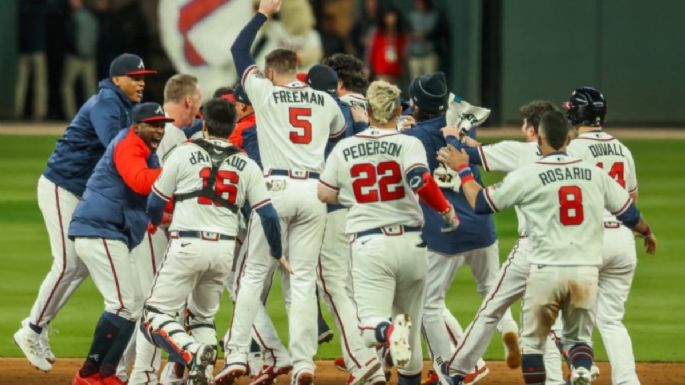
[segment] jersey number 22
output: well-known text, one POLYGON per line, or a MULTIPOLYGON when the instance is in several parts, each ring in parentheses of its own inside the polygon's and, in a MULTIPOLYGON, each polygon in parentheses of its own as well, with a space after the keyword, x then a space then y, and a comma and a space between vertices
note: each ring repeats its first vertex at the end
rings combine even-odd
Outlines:
POLYGON ((369 203, 381 201, 390 201, 403 198, 406 194, 402 185, 402 177, 399 165, 393 161, 384 161, 375 166, 371 163, 365 163, 355 164, 350 170, 350 175, 354 180, 352 185, 356 201, 359 203, 369 203))

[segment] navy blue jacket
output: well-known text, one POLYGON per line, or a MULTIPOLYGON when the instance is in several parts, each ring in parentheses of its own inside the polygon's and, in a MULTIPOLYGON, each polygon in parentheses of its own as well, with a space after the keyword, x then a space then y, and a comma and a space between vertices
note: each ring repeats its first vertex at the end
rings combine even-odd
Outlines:
POLYGON ((124 130, 110 143, 104 155, 97 164, 85 191, 74 212, 68 234, 70 239, 82 237, 105 238, 124 242, 130 250, 140 243, 144 237, 149 219, 146 213, 147 197, 154 181, 161 171, 157 155, 149 150, 142 140, 131 130, 124 130), (125 170, 134 174, 137 182, 133 187, 140 191, 135 191, 122 177, 120 170, 125 170), (143 171, 135 172, 136 168, 143 171), (157 170, 144 170, 146 168, 157 170))
POLYGON ((86 182, 91 175, 96 164, 102 156, 111 140, 123 129, 132 124, 131 113, 134 104, 109 78, 99 82, 99 92, 86 101, 58 141, 45 169, 43 175, 52 182, 80 197, 86 188, 86 182))
MULTIPOLYGON (((425 224, 423 228, 423 238, 427 243, 427 247, 432 250, 449 254, 454 254, 489 246, 495 242, 496 238, 494 223, 491 215, 485 215, 475 214, 474 210, 470 207, 462 192, 458 193, 451 189, 442 188, 442 192, 455 209, 460 219, 461 223, 456 231, 443 234, 440 230, 443 225, 440 215, 422 202, 421 203, 425 220, 425 224)), ((438 165, 435 153, 447 144, 440 130, 446 124, 445 117, 443 116, 419 122, 412 128, 403 132, 417 138, 423 143, 427 155, 429 168, 432 174, 438 165)), ((482 185, 477 166, 472 168, 475 179, 482 185)))

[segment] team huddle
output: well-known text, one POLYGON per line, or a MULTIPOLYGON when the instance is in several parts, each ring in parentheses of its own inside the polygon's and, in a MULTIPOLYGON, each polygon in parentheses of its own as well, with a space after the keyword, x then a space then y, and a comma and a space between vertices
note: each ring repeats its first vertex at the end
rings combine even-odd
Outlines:
POLYGON ((630 337, 621 320, 636 266, 635 233, 643 238, 647 253, 655 253, 656 239, 635 204, 638 194, 635 164, 629 148, 602 129, 607 109, 605 97, 593 87, 576 88, 561 109, 547 101, 533 101, 521 107, 523 142, 511 141, 480 145, 476 129, 490 111, 463 102, 449 92, 442 72, 413 78, 407 104, 396 86, 381 80, 368 84, 361 60, 338 53, 298 75, 296 52, 279 48, 267 55, 263 71, 255 65, 249 51, 261 26, 280 9, 280 0, 262 0, 257 11, 232 44, 231 52, 241 80, 234 88, 220 88, 201 108, 202 92, 194 75, 178 74, 166 81, 163 105, 142 101, 146 76, 154 74, 136 54, 122 54, 111 62, 109 76, 83 106, 59 140, 38 183, 38 202, 49 233, 53 262, 29 314, 13 337, 31 365, 49 372, 55 359, 48 341, 48 325, 88 275, 104 298, 104 311, 97 322, 86 359, 72 380, 72 385, 163 384, 231 384, 247 375, 251 385, 272 385, 277 377, 291 374, 291 385, 315 384, 317 345, 332 338, 318 306, 322 298, 338 328, 342 353, 335 366, 349 373, 347 385, 385 385, 396 367, 398 385, 472 385, 490 372, 482 358, 496 328, 500 334, 508 367, 521 368, 525 384, 590 384, 600 373, 593 361, 592 332, 598 327, 611 364, 612 384, 638 384, 630 337), (465 330, 446 306, 445 297, 458 268, 468 263, 484 301, 465 330), (513 206, 517 212, 519 238, 502 267, 492 214, 513 206), (278 271, 284 293, 290 341, 284 346, 265 307, 273 278, 278 271), (224 338, 217 337, 214 319, 224 289, 233 301, 233 318, 224 338), (484 187, 479 171, 508 173, 500 183, 484 187), (509 307, 522 298, 521 326, 513 320, 509 307), (422 335, 433 367, 423 376, 422 335), (226 362, 214 371, 220 348, 226 362), (168 363, 161 369, 162 350, 168 352, 168 363))

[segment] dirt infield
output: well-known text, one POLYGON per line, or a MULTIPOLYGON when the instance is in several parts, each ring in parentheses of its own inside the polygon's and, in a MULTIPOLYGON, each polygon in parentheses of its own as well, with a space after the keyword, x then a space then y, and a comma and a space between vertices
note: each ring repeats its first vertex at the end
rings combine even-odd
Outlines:
MULTIPOLYGON (((52 372, 48 373, 39 372, 31 367, 24 358, 0 358, 0 385, 34 385, 43 384, 66 385, 71 383, 71 379, 82 361, 78 359, 59 359, 52 372)), ((642 384, 649 385, 670 385, 685 384, 685 364, 675 363, 639 363, 637 369, 642 384)), ((506 367, 503 362, 491 362, 487 364, 491 373, 478 383, 484 385, 505 385, 524 384, 519 370, 511 370, 506 367)), ((318 361, 315 383, 321 385, 345 385, 347 378, 346 374, 334 368, 332 361, 318 361)), ((599 365, 601 374, 595 385, 611 385, 609 364, 601 361, 599 365)), ((247 385, 249 381, 245 378, 239 381, 237 385, 247 385)), ((392 380, 390 384, 395 384, 396 380, 392 380)), ((279 383, 286 383, 282 378, 279 383)))
MULTIPOLYGON (((64 130, 67 126, 68 122, 43 122, 39 123, 27 122, 0 122, 0 135, 61 135, 64 130)), ((685 127, 659 128, 633 128, 607 127, 607 130, 620 139, 685 139, 685 127)), ((479 129, 478 136, 482 138, 495 137, 502 137, 521 138, 520 127, 487 127, 479 129)))

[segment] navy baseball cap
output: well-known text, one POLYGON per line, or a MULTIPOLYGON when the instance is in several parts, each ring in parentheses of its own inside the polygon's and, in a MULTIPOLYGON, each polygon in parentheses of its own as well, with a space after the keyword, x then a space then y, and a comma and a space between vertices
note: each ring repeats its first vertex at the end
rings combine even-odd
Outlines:
POLYGON ((449 94, 446 83, 446 78, 444 72, 436 72, 436 73, 419 76, 412 82, 409 88, 409 95, 412 101, 422 110, 426 112, 443 112, 447 109, 449 94))
POLYGON ((251 105, 251 103, 242 85, 239 84, 234 88, 233 93, 234 97, 237 102, 240 102, 247 105, 251 105))
POLYGON ((317 64, 312 66, 307 75, 307 82, 313 89, 326 92, 333 96, 337 97, 338 75, 331 67, 321 64, 317 64))
POLYGON ((148 102, 144 103, 141 103, 135 106, 132 111, 132 118, 135 123, 140 123, 165 122, 173 122, 174 119, 166 117, 165 112, 160 104, 153 102, 148 102))
POLYGON ((137 55, 128 53, 121 54, 113 60, 110 65, 109 74, 110 78, 118 76, 139 76, 151 74, 156 74, 157 72, 153 70, 146 70, 142 58, 137 55))

